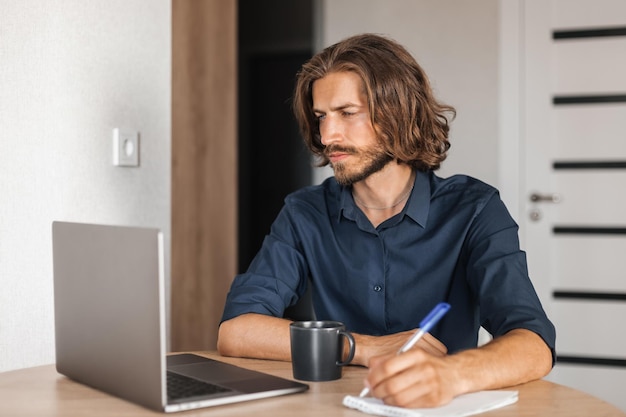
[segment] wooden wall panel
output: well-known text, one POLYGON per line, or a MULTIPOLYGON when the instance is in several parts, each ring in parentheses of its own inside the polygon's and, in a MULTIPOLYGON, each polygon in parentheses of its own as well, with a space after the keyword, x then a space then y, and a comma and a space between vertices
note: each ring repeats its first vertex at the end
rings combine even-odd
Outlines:
POLYGON ((237 180, 236 79, 237 73, 236 0, 172 0, 172 186, 171 301, 170 343, 172 351, 215 349, 217 332, 226 293, 236 272, 237 243, 237 180))

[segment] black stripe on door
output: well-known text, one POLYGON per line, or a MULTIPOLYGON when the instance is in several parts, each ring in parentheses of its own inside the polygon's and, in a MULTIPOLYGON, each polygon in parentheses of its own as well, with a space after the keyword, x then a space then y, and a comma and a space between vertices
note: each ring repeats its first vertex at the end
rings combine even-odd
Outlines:
POLYGON ((626 168, 626 161, 558 161, 553 163, 553 169, 557 170, 558 169, 622 169, 626 168))
POLYGON ((626 36, 626 27, 607 27, 605 28, 574 29, 565 29, 553 31, 553 40, 573 39, 586 38, 603 37, 626 36))
POLYGON ((626 293, 604 292, 575 291, 556 290, 553 293, 553 297, 556 299, 597 300, 600 301, 626 301, 626 293))
POLYGON ((566 364, 591 365, 599 366, 620 367, 626 367, 626 359, 612 358, 591 357, 579 356, 561 355, 557 355, 557 364, 561 363, 566 364))
POLYGON ((584 226, 553 226, 553 234, 571 234, 594 235, 626 235, 626 227, 606 227, 584 226))
POLYGON ((553 97, 553 105, 569 105, 592 104, 626 103, 626 94, 619 93, 619 94, 590 95, 561 95, 553 97))

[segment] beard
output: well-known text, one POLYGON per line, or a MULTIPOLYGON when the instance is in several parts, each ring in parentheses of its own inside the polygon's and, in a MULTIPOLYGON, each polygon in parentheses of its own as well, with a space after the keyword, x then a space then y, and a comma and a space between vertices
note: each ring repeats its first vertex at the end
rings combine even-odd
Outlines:
POLYGON ((346 147, 331 145, 324 150, 326 155, 338 151, 350 154, 359 160, 351 164, 342 162, 330 163, 337 181, 341 186, 348 186, 365 179, 371 175, 383 169, 389 162, 393 160, 392 156, 388 155, 380 145, 371 146, 360 150, 353 147, 346 147))

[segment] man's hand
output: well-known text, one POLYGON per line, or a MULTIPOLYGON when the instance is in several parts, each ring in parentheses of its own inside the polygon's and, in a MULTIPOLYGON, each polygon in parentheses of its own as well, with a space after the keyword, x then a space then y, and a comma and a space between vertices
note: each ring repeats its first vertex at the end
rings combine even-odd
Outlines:
MULTIPOLYGON (((356 345, 356 350, 355 357, 352 363, 357 365, 370 366, 369 362, 372 357, 389 354, 396 354, 399 350, 416 331, 412 330, 383 336, 371 336, 354 334, 356 345)), ((434 356, 443 356, 447 354, 447 349, 445 345, 429 333, 426 333, 412 349, 421 349, 429 353, 434 356)))
POLYGON ((434 355, 421 349, 412 349, 399 355, 391 354, 375 357, 370 360, 370 372, 365 384, 370 387, 370 395, 381 399, 387 404, 396 406, 413 408, 432 407, 443 405, 449 402, 460 393, 460 389, 457 385, 458 379, 447 358, 441 355, 434 355))
POLYGON ((552 354, 546 343, 536 334, 526 329, 515 329, 480 347, 445 356, 433 354, 422 349, 412 349, 399 355, 394 352, 371 358, 369 362, 370 370, 365 383, 372 396, 382 399, 386 404, 414 408, 439 406, 447 403, 457 396, 465 393, 491 389, 499 389, 523 383, 544 377, 552 368, 552 354))

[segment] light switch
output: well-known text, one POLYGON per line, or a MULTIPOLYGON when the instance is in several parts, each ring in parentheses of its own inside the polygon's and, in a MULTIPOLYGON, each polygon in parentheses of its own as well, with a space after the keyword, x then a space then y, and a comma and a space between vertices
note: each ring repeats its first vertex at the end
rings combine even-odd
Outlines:
POLYGON ((115 166, 130 167, 139 167, 139 150, 140 152, 139 132, 127 129, 115 128, 113 131, 113 163, 115 166))

